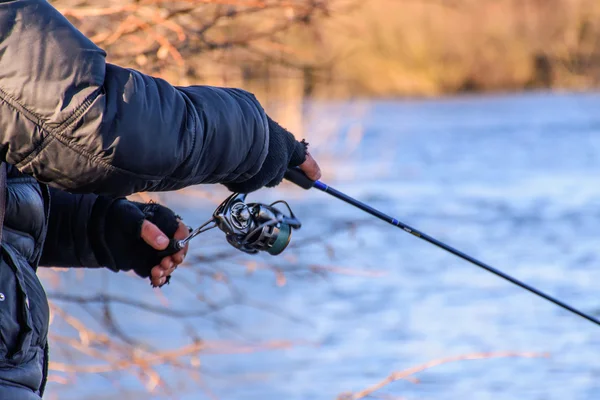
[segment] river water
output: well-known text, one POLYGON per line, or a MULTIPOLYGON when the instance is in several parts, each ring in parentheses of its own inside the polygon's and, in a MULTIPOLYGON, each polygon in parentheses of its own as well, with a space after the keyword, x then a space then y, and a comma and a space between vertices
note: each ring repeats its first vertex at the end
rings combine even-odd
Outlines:
MULTIPOLYGON (((212 396, 228 400, 283 399, 334 399, 342 392, 361 390, 399 371, 436 359, 477 353, 510 352, 549 353, 544 358, 498 358, 446 363, 414 375, 420 382, 397 381, 376 392, 384 398, 423 399, 600 399, 600 328, 402 231, 372 218, 318 191, 305 192, 286 184, 278 189, 261 191, 250 198, 260 202, 286 197, 304 226, 294 234, 291 247, 281 257, 239 255, 225 244, 221 232, 211 232, 195 240, 189 263, 159 295, 133 277, 102 271, 60 273, 61 283, 44 276, 49 293, 71 293, 86 296, 103 291, 181 310, 208 309, 196 296, 198 292, 218 303, 235 295, 238 303, 203 317, 182 321, 114 304, 114 319, 128 335, 167 349, 188 344, 191 331, 206 340, 225 340, 252 346, 262 342, 284 339, 295 343, 291 348, 235 354, 206 355, 201 358, 202 383, 194 383, 186 372, 170 368, 161 369, 172 391, 162 397, 144 393, 136 377, 128 373, 68 376, 69 384, 50 383, 49 398, 72 399, 147 398, 208 399, 212 396), (219 283, 207 276, 220 270, 232 284, 219 283), (224 251, 228 258, 210 262, 202 259, 224 251), (268 268, 281 268, 279 276, 268 268)), ((311 139, 316 155, 323 159, 326 182, 451 245, 589 313, 600 317, 600 94, 538 94, 456 98, 422 101, 391 101, 314 104, 306 130, 317 132, 334 119, 335 135, 315 134, 311 139)), ((214 207, 210 201, 179 195, 162 197, 194 225, 203 221, 214 207)), ((57 301, 85 321, 88 315, 82 308, 57 301)), ((70 358, 57 347, 52 359, 63 362, 70 358)), ((69 335, 69 330, 56 321, 55 332, 69 335)), ((216 187, 215 199, 227 193, 216 187)))

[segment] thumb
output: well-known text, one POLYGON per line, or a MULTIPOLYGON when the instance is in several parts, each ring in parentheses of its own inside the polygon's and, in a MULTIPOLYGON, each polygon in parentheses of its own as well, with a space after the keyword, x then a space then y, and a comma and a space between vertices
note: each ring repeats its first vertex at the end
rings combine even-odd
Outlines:
POLYGON ((152 247, 157 250, 162 250, 166 249, 169 243, 169 240, 165 234, 154 224, 148 220, 144 220, 142 226, 141 233, 141 237, 146 243, 152 247))

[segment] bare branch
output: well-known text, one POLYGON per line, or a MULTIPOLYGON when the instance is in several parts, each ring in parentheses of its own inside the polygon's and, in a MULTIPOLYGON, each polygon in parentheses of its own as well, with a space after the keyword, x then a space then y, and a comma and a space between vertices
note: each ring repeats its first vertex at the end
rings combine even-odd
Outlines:
POLYGON ((125 297, 101 293, 94 296, 79 296, 60 293, 48 292, 48 298, 57 301, 65 301, 78 304, 100 303, 104 305, 112 303, 117 303, 133 307, 149 312, 173 318, 184 318, 201 317, 220 310, 236 303, 234 302, 227 302, 217 305, 207 305, 208 308, 203 310, 178 310, 167 308, 163 308, 146 303, 138 301, 125 297))
POLYGON ((381 381, 361 391, 354 393, 344 393, 339 396, 337 400, 355 400, 362 399, 368 396, 395 381, 409 378, 413 375, 424 370, 447 363, 468 360, 477 360, 495 358, 517 357, 522 358, 534 358, 549 357, 549 353, 513 352, 496 352, 494 353, 477 353, 439 359, 435 360, 398 372, 394 372, 381 381))

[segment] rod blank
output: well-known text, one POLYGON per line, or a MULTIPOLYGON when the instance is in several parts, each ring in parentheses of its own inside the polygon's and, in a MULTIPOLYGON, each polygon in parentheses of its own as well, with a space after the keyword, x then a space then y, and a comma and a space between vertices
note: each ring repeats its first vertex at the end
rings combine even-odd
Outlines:
POLYGON ((488 271, 516 285, 553 303, 556 305, 600 326, 600 320, 593 317, 523 282, 450 246, 395 219, 374 208, 351 197, 319 181, 311 181, 300 169, 289 169, 285 176, 286 179, 305 189, 315 188, 341 200, 370 214, 409 233, 473 264, 488 271), (312 185, 308 186, 309 181, 312 185))

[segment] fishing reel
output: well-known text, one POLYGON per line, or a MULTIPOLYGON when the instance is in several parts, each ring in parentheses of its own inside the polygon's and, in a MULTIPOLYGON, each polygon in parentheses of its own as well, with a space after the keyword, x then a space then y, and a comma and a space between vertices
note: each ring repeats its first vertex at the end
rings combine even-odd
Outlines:
POLYGON ((196 229, 190 232, 189 236, 182 240, 173 240, 175 249, 181 249, 193 238, 203 232, 217 227, 226 234, 226 239, 233 247, 250 254, 255 254, 261 251, 265 251, 272 255, 277 255, 284 251, 290 242, 293 229, 300 229, 301 223, 295 216, 287 202, 280 200, 268 205, 259 203, 245 203, 246 194, 235 193, 222 202, 214 212, 211 219, 196 229), (289 212, 289 216, 285 214, 274 205, 283 204, 289 212))

